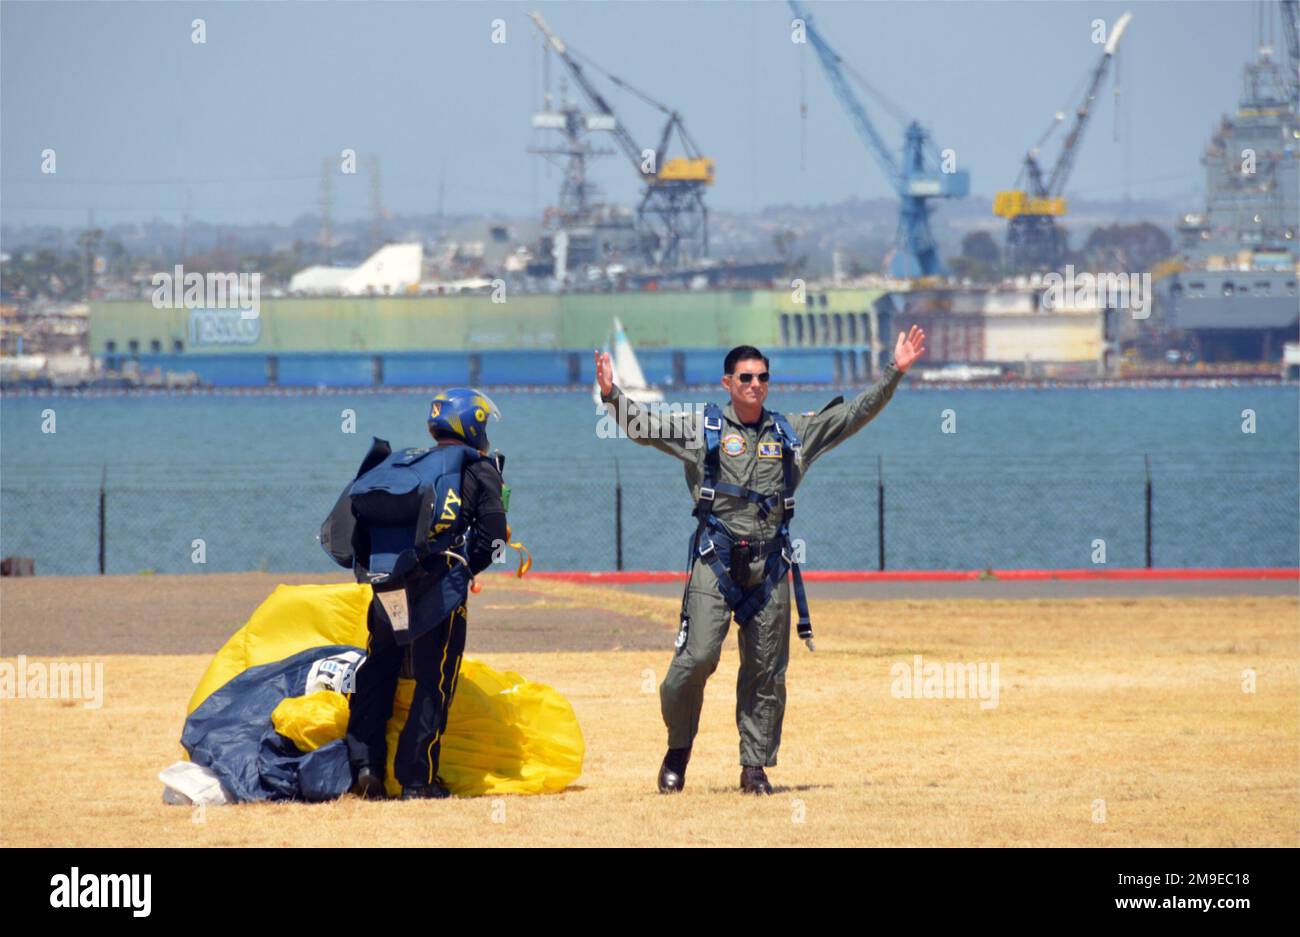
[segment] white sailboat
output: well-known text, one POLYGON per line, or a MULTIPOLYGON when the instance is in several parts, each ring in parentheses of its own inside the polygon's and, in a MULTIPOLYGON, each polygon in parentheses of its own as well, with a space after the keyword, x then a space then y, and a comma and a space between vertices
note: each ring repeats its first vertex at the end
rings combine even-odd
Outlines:
MULTIPOLYGON (((623 393, 638 403, 660 402, 664 399, 661 391, 648 385, 634 351, 619 319, 614 316, 612 332, 613 337, 612 344, 608 339, 603 350, 611 354, 612 376, 614 382, 623 393)), ((593 399, 597 406, 603 406, 598 382, 593 382, 593 399)))

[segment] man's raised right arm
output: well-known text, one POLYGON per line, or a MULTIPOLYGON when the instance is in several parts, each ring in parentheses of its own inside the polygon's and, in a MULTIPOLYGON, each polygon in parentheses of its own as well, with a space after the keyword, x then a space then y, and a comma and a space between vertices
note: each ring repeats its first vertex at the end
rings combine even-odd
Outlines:
POLYGON ((655 408, 646 408, 625 394, 615 385, 611 383, 609 391, 601 393, 601 398, 622 433, 640 445, 650 446, 690 464, 695 464, 702 450, 697 423, 692 412, 673 409, 669 412, 657 412, 655 408))

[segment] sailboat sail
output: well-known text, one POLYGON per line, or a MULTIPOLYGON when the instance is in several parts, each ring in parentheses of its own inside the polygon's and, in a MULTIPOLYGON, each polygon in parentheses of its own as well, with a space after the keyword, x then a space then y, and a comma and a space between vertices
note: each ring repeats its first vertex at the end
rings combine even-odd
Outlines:
POLYGON ((617 317, 614 320, 614 348, 612 358, 616 373, 619 377, 620 386, 630 390, 639 390, 647 387, 645 377, 621 323, 617 317))

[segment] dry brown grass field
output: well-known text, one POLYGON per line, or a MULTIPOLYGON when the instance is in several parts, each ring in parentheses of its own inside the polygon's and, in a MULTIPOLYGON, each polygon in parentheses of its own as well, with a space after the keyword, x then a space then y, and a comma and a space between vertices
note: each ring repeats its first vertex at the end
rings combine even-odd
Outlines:
MULTIPOLYGON (((4 700, 0 705, 0 845, 221 846, 448 845, 1296 846, 1300 841, 1300 607, 1293 597, 1056 600, 830 601, 813 599, 819 651, 792 644, 788 709, 779 766, 769 771, 777 795, 762 800, 739 795, 734 699, 735 639, 732 635, 710 686, 685 792, 665 798, 653 790, 664 737, 656 689, 669 659, 677 600, 561 583, 501 580, 491 590, 529 590, 531 604, 588 625, 609 613, 662 627, 662 649, 628 648, 612 626, 601 649, 556 652, 489 650, 474 656, 558 688, 572 702, 585 732, 587 754, 583 777, 562 795, 417 802, 243 805, 196 810, 163 805, 157 771, 177 759, 185 704, 210 654, 31 657, 104 662, 105 698, 100 710, 69 700, 4 700), (929 663, 997 662, 1001 689, 993 709, 974 699, 896 698, 890 668, 919 654, 929 663), (1242 692, 1245 671, 1254 672, 1255 692, 1242 692)), ((491 596, 477 597, 479 628, 490 628, 491 596)), ((471 654, 477 616, 471 605, 471 654)))

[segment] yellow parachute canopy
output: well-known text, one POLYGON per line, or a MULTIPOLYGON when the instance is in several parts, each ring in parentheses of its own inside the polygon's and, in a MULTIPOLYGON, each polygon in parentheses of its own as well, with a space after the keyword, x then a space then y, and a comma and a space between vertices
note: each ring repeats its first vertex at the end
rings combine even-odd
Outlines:
MULTIPOLYGON (((439 774, 450 790, 460 796, 559 792, 580 776, 585 748, 579 724, 568 701, 553 688, 528 681, 514 672, 500 672, 467 657, 462 662, 442 749, 439 774)), ((216 654, 188 704, 190 714, 213 692, 250 667, 281 660, 312 647, 347 645, 367 647, 366 616, 373 592, 367 584, 279 586, 216 654)), ((300 750, 311 751, 344 736, 348 721, 347 697, 329 690, 284 699, 271 716, 277 731, 291 739, 300 750)), ((401 791, 393 777, 393 759, 414 691, 414 680, 400 679, 395 697, 393 714, 387 726, 388 757, 387 788, 394 797, 401 791)))

